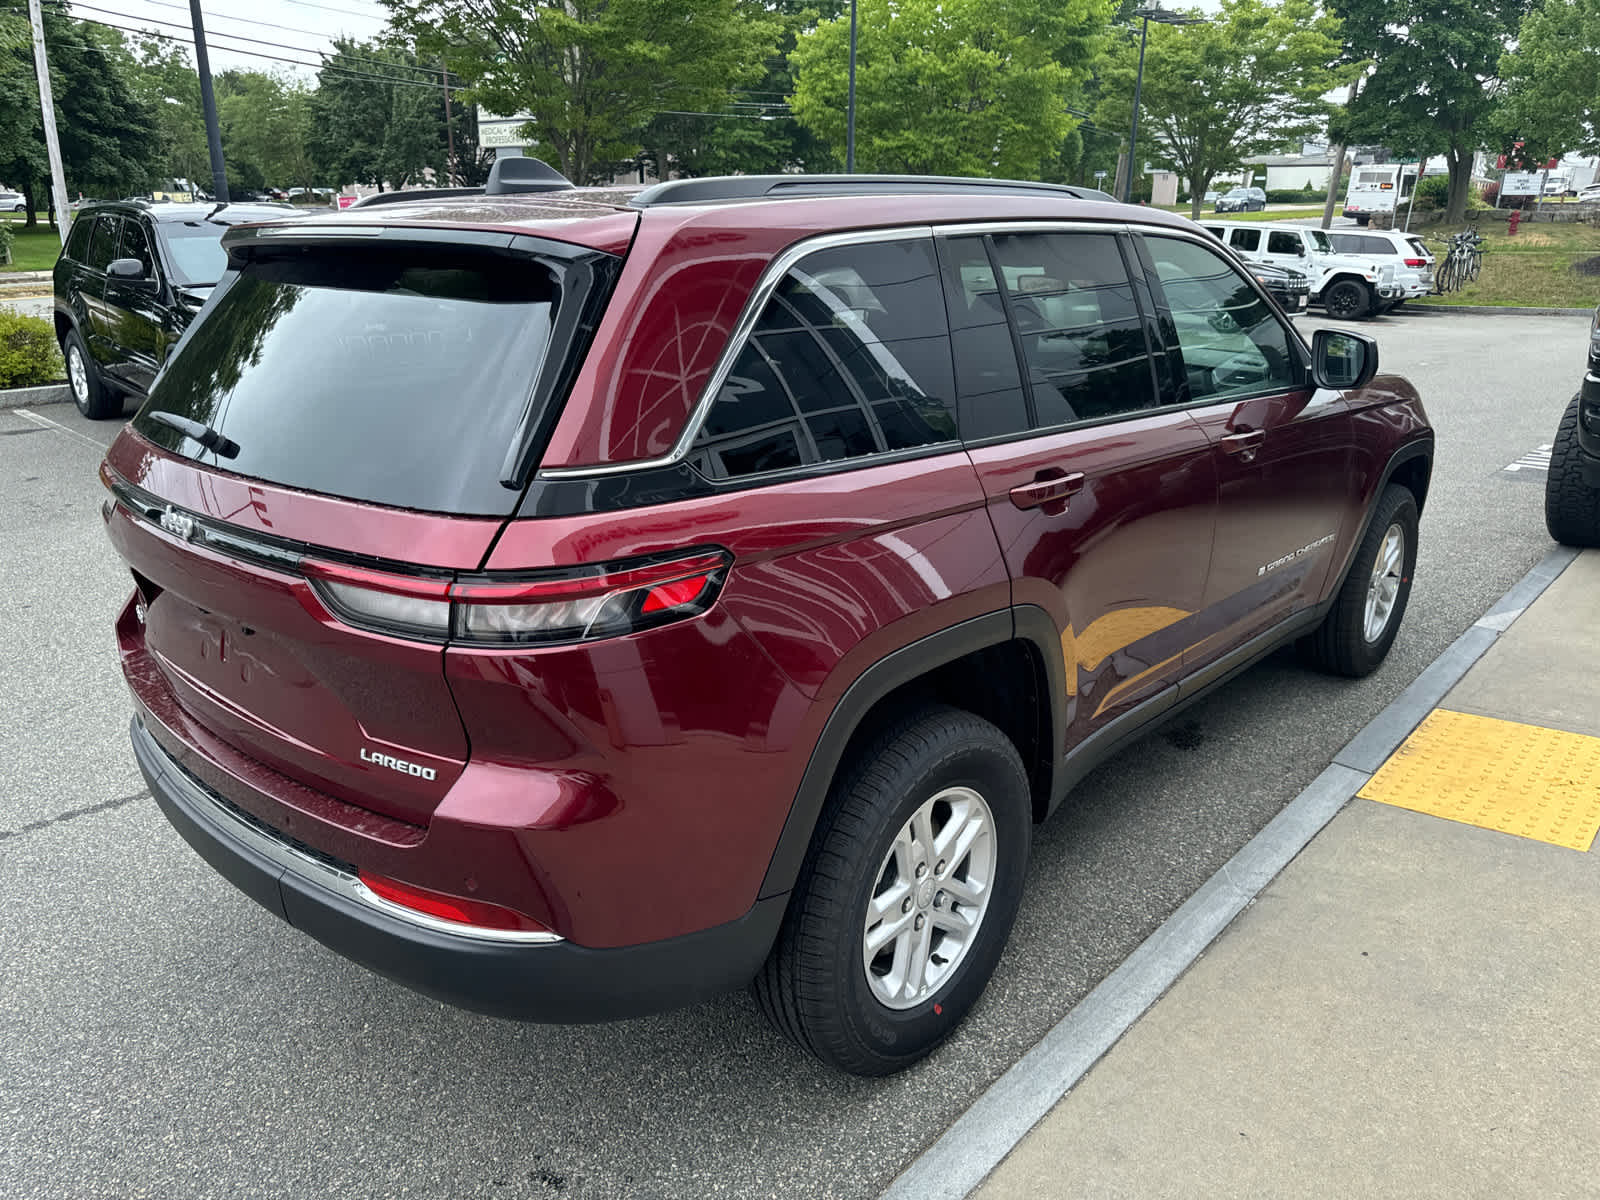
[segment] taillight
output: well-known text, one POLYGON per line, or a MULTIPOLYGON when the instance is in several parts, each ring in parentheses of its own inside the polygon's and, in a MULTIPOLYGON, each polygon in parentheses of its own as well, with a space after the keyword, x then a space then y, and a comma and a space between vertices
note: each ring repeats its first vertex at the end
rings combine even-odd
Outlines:
POLYGON ((1404 259, 1405 264, 1409 267, 1423 267, 1427 265, 1427 260, 1423 258, 1418 258, 1413 257, 1404 259))
POLYGON ((358 873, 360 881, 371 893, 391 904, 436 919, 489 930, 537 933, 548 932, 546 927, 515 911, 498 905, 439 892, 371 873, 363 870, 358 873))
POLYGON ((723 551, 704 551, 685 555, 514 577, 475 576, 456 579, 405 576, 307 559, 300 564, 320 600, 335 617, 359 628, 403 637, 488 645, 556 644, 629 634, 703 613, 715 602, 731 560, 723 551))

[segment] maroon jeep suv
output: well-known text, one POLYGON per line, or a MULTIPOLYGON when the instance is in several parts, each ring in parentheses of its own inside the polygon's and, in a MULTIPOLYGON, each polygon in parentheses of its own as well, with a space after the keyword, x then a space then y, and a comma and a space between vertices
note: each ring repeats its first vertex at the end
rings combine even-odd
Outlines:
POLYGON ((1187 220, 1034 183, 867 176, 680 180, 625 194, 497 171, 484 193, 405 201, 227 233, 228 272, 104 460, 105 521, 135 588, 116 625, 138 761, 164 814, 202 857, 253 899, 339 953, 432 996, 490 1014, 564 1023, 641 1015, 749 984, 770 1020, 810 1052, 852 1073, 885 1074, 924 1056, 961 1022, 995 969, 1019 903, 1032 830, 1095 763, 1279 646, 1298 641, 1311 664, 1350 676, 1374 670, 1395 638, 1408 598, 1434 439, 1414 389, 1377 369, 1370 338, 1323 330, 1309 347, 1242 264, 1187 220))

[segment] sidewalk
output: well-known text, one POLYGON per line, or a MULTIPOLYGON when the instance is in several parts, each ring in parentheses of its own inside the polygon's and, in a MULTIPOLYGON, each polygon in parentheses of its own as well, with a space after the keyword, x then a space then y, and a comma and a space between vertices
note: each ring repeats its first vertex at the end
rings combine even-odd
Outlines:
POLYGON ((1368 785, 1352 800, 972 1193, 983 1200, 1019 1197, 1593 1197, 1600 1193, 1600 850, 1582 850, 1600 820, 1600 550, 1581 554, 1495 642, 1368 785), (1396 803, 1445 809, 1478 825, 1412 811, 1396 803), (1521 829, 1567 846, 1500 831, 1521 829))

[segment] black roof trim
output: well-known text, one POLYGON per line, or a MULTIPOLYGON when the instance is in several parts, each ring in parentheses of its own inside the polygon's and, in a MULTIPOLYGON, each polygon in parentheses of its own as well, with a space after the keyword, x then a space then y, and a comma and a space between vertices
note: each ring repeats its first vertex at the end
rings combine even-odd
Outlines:
POLYGON ((639 192, 630 203, 637 208, 676 204, 687 204, 737 200, 911 194, 979 194, 1029 196, 1110 201, 1114 198, 1098 189, 1028 181, 911 175, 820 174, 816 175, 761 175, 682 179, 658 183, 639 192))
POLYGON ((460 188, 430 188, 399 190, 375 193, 357 201, 349 208, 361 208, 396 203, 483 194, 485 189, 481 187, 462 187, 460 188))
POLYGON ((488 195, 520 194, 569 190, 575 186, 555 169, 540 159, 524 156, 497 158, 491 167, 485 191, 488 195))

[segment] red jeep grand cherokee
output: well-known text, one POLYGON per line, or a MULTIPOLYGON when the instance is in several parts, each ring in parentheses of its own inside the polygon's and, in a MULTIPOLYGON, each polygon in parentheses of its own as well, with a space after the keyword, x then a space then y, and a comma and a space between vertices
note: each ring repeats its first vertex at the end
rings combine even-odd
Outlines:
POLYGON ((1032 829, 1094 763, 1283 643, 1298 640, 1315 665, 1352 676, 1373 670, 1389 650, 1406 606, 1434 440, 1414 389, 1376 371, 1376 346, 1356 333, 1318 331, 1311 350, 1239 263, 1187 220, 1028 183, 876 177, 776 177, 672 181, 629 196, 496 173, 485 194, 403 202, 228 233, 229 272, 103 463, 106 523, 137 588, 116 623, 139 763, 168 819, 202 856, 248 895, 332 949, 427 994, 491 1014, 579 1022, 647 1013, 752 983, 761 1008, 795 1041, 845 1071, 885 1074, 924 1056, 962 1020, 995 968, 1019 902, 1032 829))

